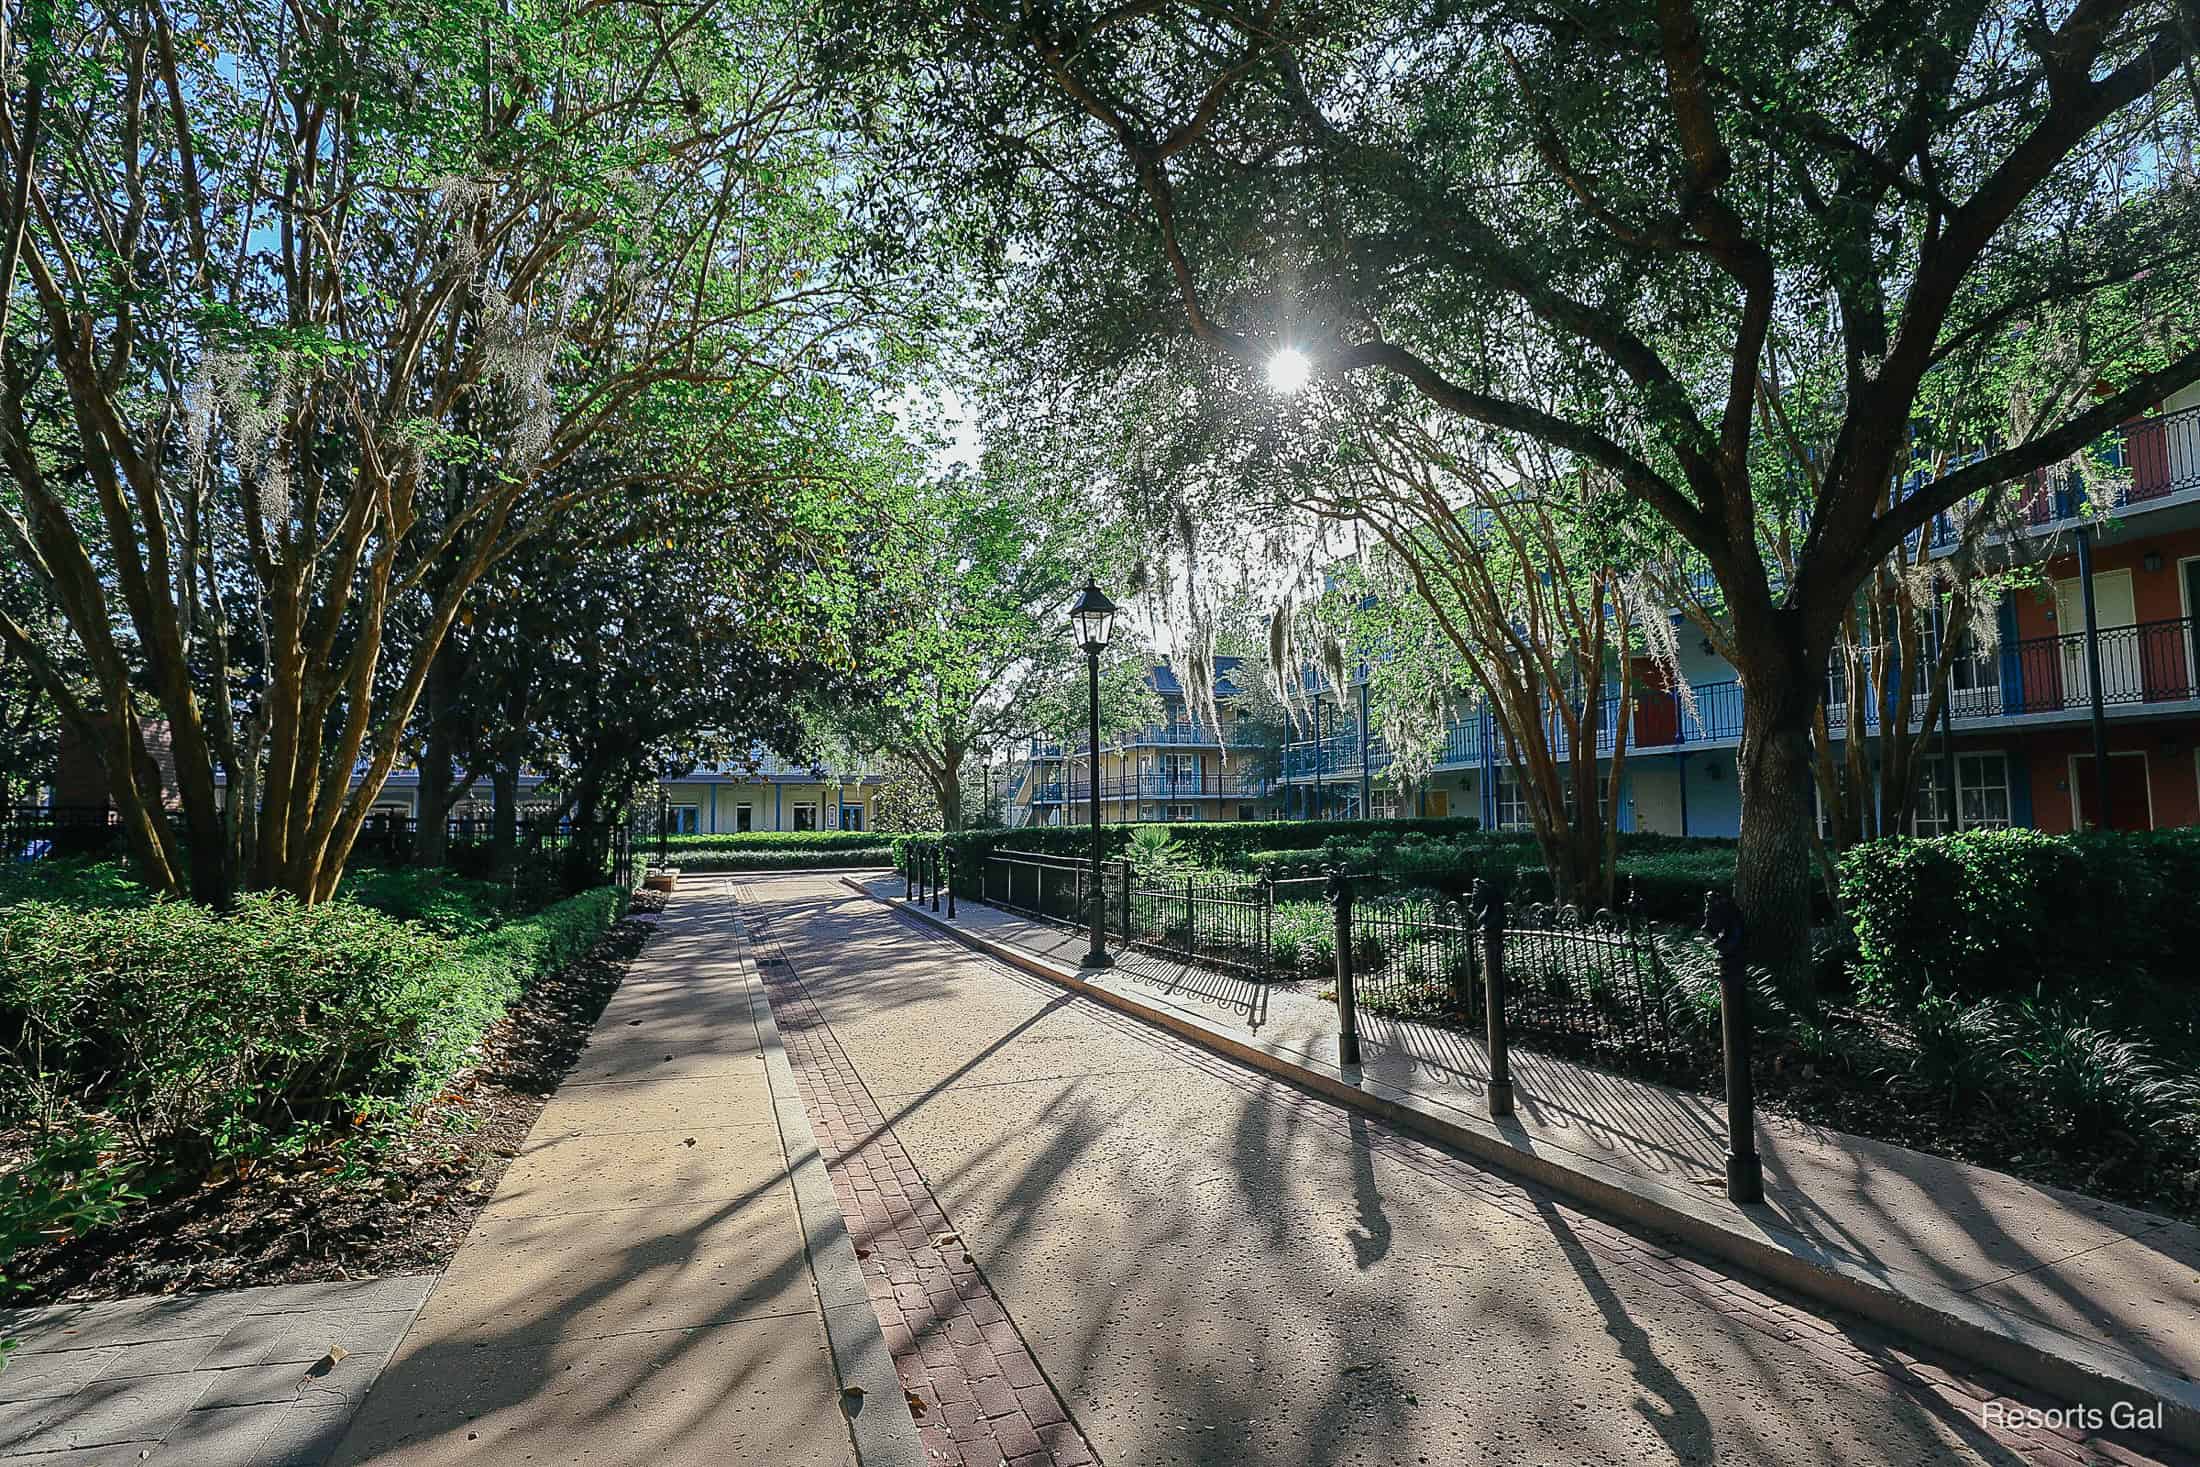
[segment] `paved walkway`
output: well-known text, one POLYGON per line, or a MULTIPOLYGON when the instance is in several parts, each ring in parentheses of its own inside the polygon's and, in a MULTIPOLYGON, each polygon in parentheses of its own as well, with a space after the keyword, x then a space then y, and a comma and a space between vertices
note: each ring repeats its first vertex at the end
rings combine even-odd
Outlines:
POLYGON ((154 1459, 199 1467, 313 1467, 324 1461, 425 1299, 434 1278, 423 1275, 350 1283, 318 1283, 46 1308, 0 1315, 0 1337, 22 1341, 0 1377, 0 1461, 11 1467, 100 1467, 154 1459))
MULTIPOLYGON (((1908 1149, 1775 1117, 1763 1117, 1760 1138, 1769 1206, 1757 1219, 1807 1249, 1844 1256, 1885 1277, 1936 1285, 1997 1311, 2028 1319, 2189 1380, 2200 1378, 2200 1229, 2152 1214, 1908 1149)), ((1681 1188, 1717 1203, 1723 1196, 1725 1106, 1705 1097, 1626 1079, 1516 1048, 1513 1059, 1518 1125, 1511 1140, 1523 1148, 1681 1188)), ((1134 952, 1097 981, 1270 1049, 1334 1065, 1338 1025, 1335 1005, 1304 985, 1259 984, 1134 952)), ((1407 1098, 1416 1107, 1485 1125, 1485 1050, 1477 1036, 1363 1014, 1363 1077, 1407 1098)), ((959 906, 956 925, 1074 968, 1090 944, 1082 934, 967 902, 959 906)), ((900 883, 879 879, 868 885, 879 897, 899 898, 900 883)))
MULTIPOLYGON (((814 1112, 828 1089, 843 1113, 818 1125, 859 1240, 899 1216, 964 1250, 982 1292, 899 1286, 897 1257, 865 1260, 889 1285, 888 1342, 913 1389, 950 1360, 969 1374, 1003 1365, 937 1348, 975 1296, 1001 1310, 1000 1346, 1021 1345, 1065 1421, 1047 1448, 1122 1463, 2132 1462, 2189 1460, 2077 1427, 2026 1427, 2012 1413, 2062 1405, 1818 1307, 1282 1083, 955 944, 835 882, 794 874, 733 881, 770 962, 768 988, 788 1041, 814 1112)), ((1552 1125, 1624 1151, 1631 1134, 1678 1172, 1696 1167, 1695 1124, 1661 1141, 1663 1122, 1591 1124, 1585 1098, 1536 1094, 1552 1125)), ((962 1415, 921 1425, 934 1453, 989 1463, 995 1442, 962 1415)), ((1282 1000, 1213 984, 1180 999, 1273 1027, 1282 1000)), ((984 1420, 1038 1420, 1011 1378, 1009 1394, 972 1395, 984 1420)))
POLYGON ((587 1052, 550 1102, 333 1458, 344 1467, 487 1467, 550 1462, 682 1467, 914 1464, 923 1460, 749 957, 727 900, 692 899, 683 888, 600 1020, 587 1052))

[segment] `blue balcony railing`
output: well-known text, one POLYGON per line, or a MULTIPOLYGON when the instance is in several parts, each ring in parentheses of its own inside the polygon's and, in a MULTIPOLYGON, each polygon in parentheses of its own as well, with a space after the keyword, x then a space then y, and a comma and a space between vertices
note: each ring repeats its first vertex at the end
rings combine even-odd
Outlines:
MULTIPOLYGON (((1104 775, 1099 783, 1102 801, 1179 802, 1196 800, 1259 798, 1271 792, 1271 782, 1258 775, 1240 771, 1184 774, 1104 775)), ((1070 779, 1038 783, 1033 786, 1033 804, 1084 803, 1091 798, 1091 780, 1081 775, 1070 779)))

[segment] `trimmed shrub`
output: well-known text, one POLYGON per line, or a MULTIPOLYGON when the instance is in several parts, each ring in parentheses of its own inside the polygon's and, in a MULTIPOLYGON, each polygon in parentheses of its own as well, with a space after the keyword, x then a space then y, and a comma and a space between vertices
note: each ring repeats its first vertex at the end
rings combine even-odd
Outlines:
POLYGON ((33 1110, 106 1114, 147 1163, 187 1173, 220 1158, 295 1152, 334 1135, 369 1136, 439 1091, 525 986, 583 953, 623 908, 622 893, 603 887, 461 940, 347 900, 305 907, 279 896, 247 895, 228 916, 180 901, 97 913, 27 902, 0 915, 0 1124, 19 1123, 33 1110))
POLYGON ((400 920, 418 922, 444 935, 461 936, 481 932, 495 925, 503 913, 504 893, 496 883, 456 876, 447 871, 406 867, 368 868, 348 870, 340 886, 340 896, 400 920))
MULTIPOLYGON (((665 842, 675 863, 686 869, 690 852, 733 852, 871 850, 888 846, 893 838, 875 831, 827 831, 774 831, 680 835, 671 836, 665 842)), ((660 842, 644 836, 638 844, 644 853, 654 859, 660 842)))
POLYGON ((818 849, 757 849, 726 851, 674 849, 670 863, 684 873, 695 874, 894 866, 896 857, 892 847, 876 843, 865 846, 840 846, 818 849))
POLYGON ((2200 876, 2200 831, 2050 835, 2026 829, 1977 830, 1926 840, 1897 837, 1854 846, 1839 861, 1842 898, 1857 931, 1859 993, 1878 1002, 1908 1006, 1930 990, 1965 998, 2066 988, 2102 978, 2121 981, 2148 970, 2170 980, 2190 975, 2182 959, 2200 930, 2191 895, 2200 876))

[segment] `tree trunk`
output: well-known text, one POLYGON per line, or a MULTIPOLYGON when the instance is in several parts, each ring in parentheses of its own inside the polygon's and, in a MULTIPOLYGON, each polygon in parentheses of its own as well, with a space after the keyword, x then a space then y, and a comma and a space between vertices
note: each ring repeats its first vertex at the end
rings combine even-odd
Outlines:
POLYGON ((1742 808, 1735 897, 1745 919, 1747 960, 1772 971, 1793 993, 1806 998, 1811 882, 1813 753, 1809 734, 1817 700, 1815 684, 1795 671, 1806 659, 1795 657, 1757 659, 1766 665, 1753 668, 1743 687, 1744 727, 1737 763, 1742 808))
POLYGON ((447 822, 453 802, 455 742, 450 714, 460 672, 453 649, 447 642, 431 661, 425 688, 425 737, 419 772, 419 790, 411 864, 423 868, 440 868, 448 862, 447 822))
POLYGON ((496 880, 509 880, 516 862, 518 773, 516 765, 500 760, 492 770, 493 873, 496 880))
POLYGON ((950 744, 943 750, 935 785, 944 831, 953 832, 962 830, 964 818, 960 772, 965 751, 950 744))

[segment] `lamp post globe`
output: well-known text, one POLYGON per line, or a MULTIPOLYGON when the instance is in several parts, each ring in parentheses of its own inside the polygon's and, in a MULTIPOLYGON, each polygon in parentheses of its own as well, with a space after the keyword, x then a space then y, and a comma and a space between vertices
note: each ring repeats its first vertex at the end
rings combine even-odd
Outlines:
POLYGON ((1099 752, 1099 659, 1110 640, 1119 608, 1090 580, 1068 611, 1077 644, 1088 657, 1088 750, 1091 833, 1091 944, 1084 966, 1105 967, 1113 962, 1105 947, 1104 844, 1102 830, 1099 752))

